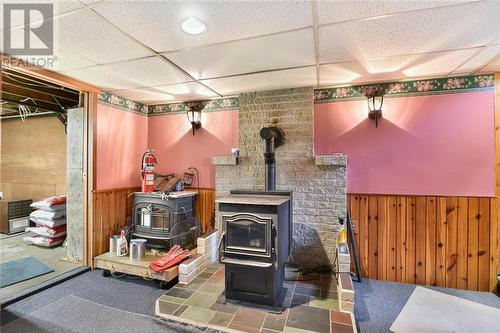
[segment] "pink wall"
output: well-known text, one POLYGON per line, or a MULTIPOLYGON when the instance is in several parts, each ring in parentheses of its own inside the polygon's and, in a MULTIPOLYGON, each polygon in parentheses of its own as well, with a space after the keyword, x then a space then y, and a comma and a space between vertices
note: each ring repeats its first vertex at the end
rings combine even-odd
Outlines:
POLYGON ((314 134, 315 154, 319 155, 340 152, 348 154, 348 192, 353 193, 409 194, 436 195, 492 196, 495 194, 494 101, 494 93, 490 92, 469 93, 398 98, 388 98, 384 99, 383 118, 376 129, 373 121, 367 119, 367 101, 343 102, 315 105, 314 116, 314 134))
POLYGON ((97 122, 96 173, 97 180, 96 189, 105 189, 135 186, 139 186, 141 182, 140 177, 140 159, 143 153, 147 148, 147 142, 148 118, 144 116, 122 110, 98 103, 97 110, 97 122))
POLYGON ((196 167, 200 174, 200 188, 214 188, 215 180, 215 170, 212 164, 212 156, 221 155, 230 155, 232 147, 238 147, 238 109, 230 111, 202 112, 202 127, 196 131, 195 136, 192 135, 191 127, 184 113, 149 117, 148 136, 149 148, 154 149, 159 163, 157 170, 160 173, 169 173, 173 172, 180 178, 188 167, 196 167))

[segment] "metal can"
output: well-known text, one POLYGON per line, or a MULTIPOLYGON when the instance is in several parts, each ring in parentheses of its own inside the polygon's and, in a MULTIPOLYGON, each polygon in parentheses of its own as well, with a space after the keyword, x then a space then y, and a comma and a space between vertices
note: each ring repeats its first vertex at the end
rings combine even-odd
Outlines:
POLYGON ((144 259, 145 255, 145 246, 146 240, 144 239, 131 239, 130 244, 130 259, 135 261, 139 261, 144 259))
POLYGON ((118 235, 113 235, 109 237, 109 253, 113 255, 116 255, 117 253, 118 241, 120 238, 120 236, 118 235))

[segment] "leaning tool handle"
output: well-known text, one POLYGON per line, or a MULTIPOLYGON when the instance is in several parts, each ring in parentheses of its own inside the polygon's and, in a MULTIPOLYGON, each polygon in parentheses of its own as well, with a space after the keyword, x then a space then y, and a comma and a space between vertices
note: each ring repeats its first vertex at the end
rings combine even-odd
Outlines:
POLYGON ((218 261, 221 265, 223 262, 223 251, 221 250, 224 240, 225 240, 226 232, 223 232, 219 241, 218 248, 218 255, 219 253, 218 259, 218 261))

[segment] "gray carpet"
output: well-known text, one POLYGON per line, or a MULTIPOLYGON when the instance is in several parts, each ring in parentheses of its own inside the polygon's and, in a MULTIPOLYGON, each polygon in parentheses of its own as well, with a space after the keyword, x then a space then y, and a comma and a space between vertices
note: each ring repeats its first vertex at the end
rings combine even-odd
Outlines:
MULTIPOLYGON (((133 313, 154 316, 155 301, 166 291, 159 289, 156 281, 147 281, 137 278, 121 278, 103 277, 101 270, 95 270, 83 274, 6 307, 2 310, 0 318, 2 326, 20 318, 23 319, 27 318, 36 311, 50 304, 55 303, 66 297, 71 295, 109 307, 133 313)), ((400 312, 413 291, 414 285, 364 279, 362 283, 354 283, 356 294, 356 309, 355 313, 360 333, 378 333, 389 332, 389 328, 400 312)), ((490 293, 471 292, 451 289, 431 288, 440 291, 487 305, 500 308, 500 298, 490 293)), ((165 327, 160 328, 159 332, 183 332, 197 330, 193 327, 170 323, 165 327)), ((158 320, 151 318, 152 322, 158 320)), ((45 332, 40 330, 35 332, 45 332)))
MULTIPOLYGON (((353 283, 355 291, 355 315, 359 333, 379 333, 390 332, 389 328, 397 317, 406 303, 416 286, 414 285, 383 281, 363 279, 361 283, 353 283)), ((493 307, 500 308, 500 298, 491 293, 466 291, 462 290, 432 287, 431 289, 493 307)))
MULTIPOLYGON (((50 304, 56 303, 67 296, 75 296, 88 301, 97 303, 101 305, 137 314, 141 314, 149 316, 152 321, 159 321, 153 318, 156 299, 166 292, 163 290, 159 289, 156 281, 148 281, 138 278, 124 278, 102 277, 102 270, 95 270, 83 274, 6 307, 2 310, 0 318, 2 327, 0 329, 3 333, 3 327, 16 320, 29 318, 36 311, 50 304)), ((179 324, 162 322, 163 327, 159 328, 158 332, 186 332, 199 331, 195 328, 179 324)), ((89 328, 88 332, 104 332, 100 330, 93 330, 89 328)), ((40 330, 31 332, 48 332, 40 328, 40 330)))
POLYGON ((164 327, 149 316, 127 312, 98 304, 78 297, 73 295, 69 295, 57 301, 39 309, 22 318, 17 319, 2 327, 2 333, 15 333, 22 332, 26 333, 45 332, 63 333, 70 332, 153 332, 159 331, 164 327))

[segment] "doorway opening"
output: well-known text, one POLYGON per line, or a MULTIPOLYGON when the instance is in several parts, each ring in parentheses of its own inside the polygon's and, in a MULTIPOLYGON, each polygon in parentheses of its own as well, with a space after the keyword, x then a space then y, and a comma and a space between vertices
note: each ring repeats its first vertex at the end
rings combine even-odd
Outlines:
POLYGON ((82 266, 85 245, 84 226, 86 195, 85 180, 86 122, 86 93, 44 80, 13 68, 3 67, 1 71, 0 138, 0 271, 2 283, 0 290, 0 298, 2 302, 29 289, 33 289, 46 283, 52 279, 82 266))

